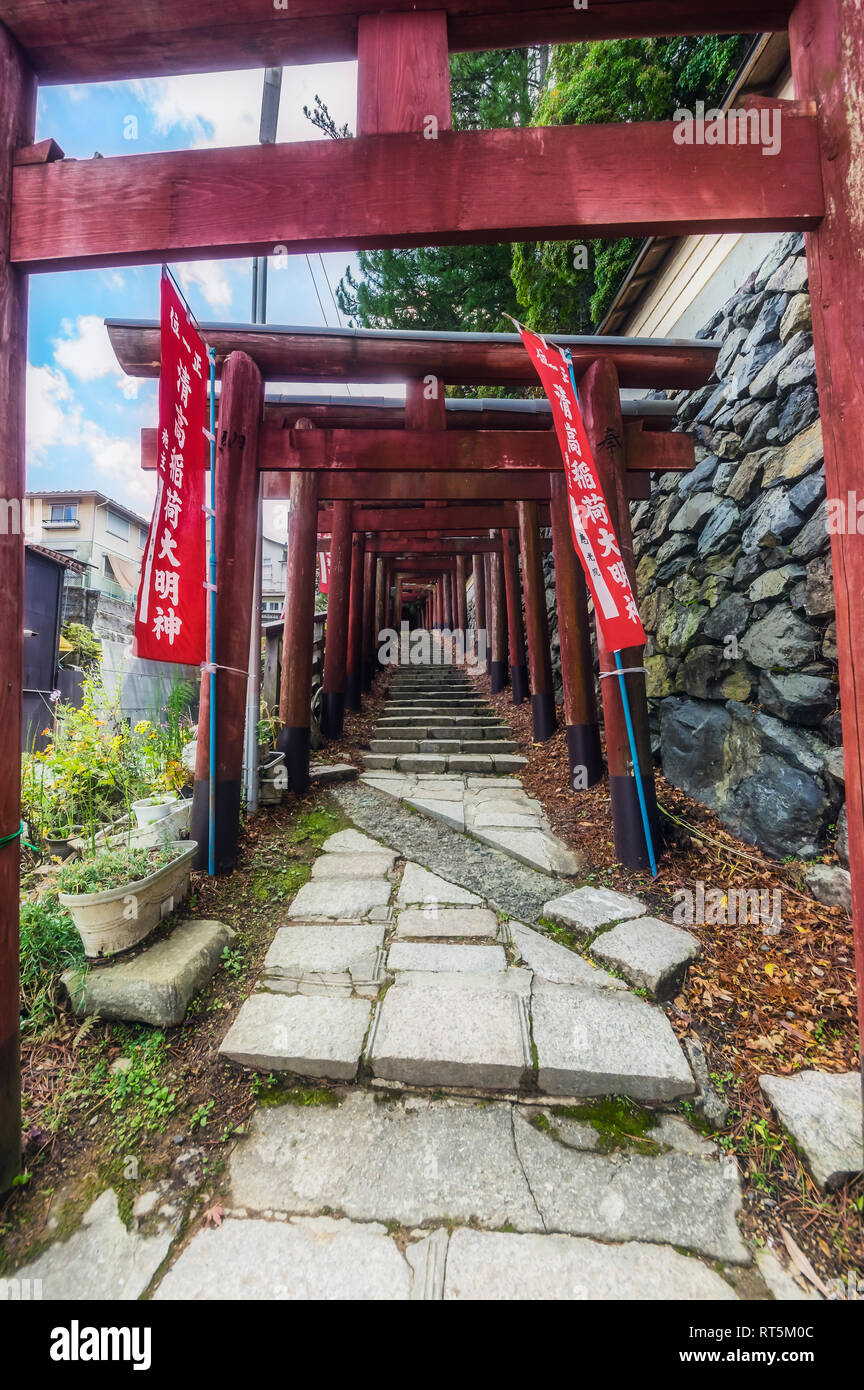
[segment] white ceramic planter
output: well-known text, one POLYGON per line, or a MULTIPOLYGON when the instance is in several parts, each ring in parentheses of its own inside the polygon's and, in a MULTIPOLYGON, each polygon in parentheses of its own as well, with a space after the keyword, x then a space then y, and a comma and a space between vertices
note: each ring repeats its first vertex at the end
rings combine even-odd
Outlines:
POLYGON ((268 755, 267 761, 259 766, 259 805, 280 805, 287 789, 284 752, 273 752, 268 755))
POLYGON ((158 798, 145 798, 132 803, 131 808, 134 816, 139 827, 143 828, 156 822, 171 814, 177 807, 179 799, 176 793, 168 793, 158 798))
POLYGON ((60 903, 69 910, 83 943, 87 958, 112 956, 130 948, 140 941, 186 897, 192 863, 198 848, 196 841, 171 841, 178 857, 149 876, 109 890, 86 894, 59 894, 60 903))

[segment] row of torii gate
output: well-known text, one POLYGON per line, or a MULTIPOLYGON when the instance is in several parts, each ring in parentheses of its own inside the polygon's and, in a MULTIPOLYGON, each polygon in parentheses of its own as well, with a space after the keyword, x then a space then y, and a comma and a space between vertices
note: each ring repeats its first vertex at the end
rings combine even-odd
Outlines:
MULTIPOLYGON (((578 7, 566 0, 293 0, 236 0, 203 13, 197 0, 152 0, 136 9, 112 0, 0 0, 0 496, 7 513, 24 500, 28 275, 47 271, 332 250, 605 237, 800 230, 806 233, 828 496, 857 493, 864 426, 864 220, 860 198, 864 181, 864 18, 859 0, 609 0, 578 7), (782 112, 782 144, 768 159, 758 144, 680 145, 672 121, 454 132, 450 117, 449 52, 668 34, 760 33, 788 28, 796 100, 766 102, 782 112), (358 63, 357 136, 345 139, 66 160, 53 138, 34 143, 38 83, 83 83, 344 60, 358 63)), ((405 429, 389 447, 381 430, 364 450, 363 428, 281 429, 263 407, 263 378, 275 379, 259 354, 233 341, 222 366, 220 455, 222 595, 237 593, 237 623, 224 635, 218 661, 246 671, 251 552, 237 549, 253 535, 259 459, 264 457, 266 490, 292 494, 291 591, 286 633, 304 630, 314 578, 319 505, 332 502, 332 534, 342 555, 358 509, 394 510, 403 502, 500 507, 489 529, 520 532, 529 668, 536 664, 536 695, 550 695, 537 629, 539 526, 546 505, 555 531, 551 432, 531 431, 532 459, 517 451, 514 466, 493 438, 494 467, 483 461, 483 437, 499 431, 442 429, 440 407, 409 387, 405 429)), ((0 1190, 8 1188, 20 1166, 18 919, 24 545, 22 527, 0 528, 0 1190)), ((864 542, 854 527, 832 537, 857 969, 864 976, 864 542)), ((625 545, 629 478, 645 479, 674 433, 629 426, 620 406, 621 364, 595 349, 580 378, 582 405, 625 545), (621 440, 617 464, 599 444, 621 440)), ((292 763, 303 765, 307 701, 289 692, 283 714, 292 763)), ((612 711, 606 711, 607 754, 614 787, 624 765, 612 711)), ((226 806, 239 800, 239 767, 225 760, 218 771, 226 806)), ((590 729, 592 712, 576 704, 573 680, 565 690, 567 725, 590 729)), ((418 382, 427 374, 406 358, 398 379, 418 382)), ((444 382, 457 380, 444 361, 433 374, 444 382)), ((338 708, 338 682, 330 686, 329 719, 338 708)), ((574 579, 570 631, 580 602, 574 579)))
MULTIPOLYGON (((379 633, 398 625, 405 597, 419 598, 418 581, 428 586, 428 626, 467 630, 466 582, 469 558, 474 576, 475 624, 488 632, 492 690, 511 684, 514 701, 531 698, 534 739, 546 741, 557 728, 543 566, 543 529, 551 529, 567 743, 573 792, 595 785, 603 772, 596 704, 587 591, 573 544, 561 454, 547 401, 513 399, 447 400, 448 385, 537 386, 536 373, 518 335, 415 333, 201 325, 221 378, 216 457, 216 667, 216 871, 230 870, 236 861, 242 780, 246 691, 242 653, 250 651, 261 475, 263 497, 290 504, 278 746, 285 754, 290 788, 301 793, 308 787, 316 552, 329 548, 331 566, 320 726, 326 738, 341 737, 345 707, 358 710, 375 671, 379 633), (318 383, 405 382, 405 403, 266 396, 266 382, 297 377, 318 383)), ((621 389, 696 388, 708 382, 721 345, 713 342, 568 337, 580 401, 621 552, 636 593, 629 502, 650 497, 651 474, 693 468, 692 437, 671 430, 675 406, 665 401, 621 401, 621 389)), ((619 689, 600 675, 616 855, 631 868, 649 863, 619 689)), ((642 654, 634 649, 624 660, 645 793, 655 843, 659 841, 642 654)), ((159 374, 159 325, 111 320, 107 328, 121 367, 134 376, 159 374)), ((204 679, 192 823, 205 868, 209 798, 209 683, 204 679)), ((156 468, 156 431, 143 431, 142 466, 156 468)), ((616 669, 597 632, 601 673, 616 669)))

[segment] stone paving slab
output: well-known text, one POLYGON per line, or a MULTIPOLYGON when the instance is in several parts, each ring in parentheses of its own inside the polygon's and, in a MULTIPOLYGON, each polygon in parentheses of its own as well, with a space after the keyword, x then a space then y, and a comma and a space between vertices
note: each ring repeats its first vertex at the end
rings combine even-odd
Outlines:
POLYGON ((383 946, 385 931, 383 926, 369 924, 339 925, 317 923, 292 925, 278 929, 264 960, 264 976, 289 981, 316 980, 320 983, 350 988, 353 982, 365 984, 382 979, 383 946))
POLYGON ((255 1211, 275 1210, 312 1214, 328 1209, 358 1221, 397 1222, 409 1228, 428 1221, 478 1222, 492 1228, 508 1224, 520 1231, 542 1231, 543 1225, 515 1152, 510 1106, 504 1104, 487 1105, 451 1100, 432 1100, 424 1096, 383 1100, 368 1092, 351 1091, 339 1106, 284 1106, 256 1110, 230 1161, 231 1203, 255 1211))
POLYGON ((154 1296, 156 1301, 250 1300, 259 1301, 405 1301, 411 1299, 415 1272, 383 1225, 355 1223, 323 1216, 314 1219, 298 1217, 289 1220, 225 1219, 219 1227, 199 1230, 162 1280, 154 1296))
POLYGON ((538 1057, 538 1081, 542 1093, 591 1096, 609 1094, 624 1095, 637 1100, 662 1102, 693 1094, 696 1088, 687 1061, 663 1011, 630 994, 575 985, 552 984, 537 978, 532 993, 533 1035, 538 1057))
POLYGON ((406 863, 396 900, 399 905, 415 905, 427 903, 465 905, 481 905, 483 901, 479 896, 455 884, 449 882, 419 865, 410 861, 406 863))
POLYGON ((358 879, 351 881, 334 880, 324 881, 311 881, 303 885, 295 896, 287 912, 289 918, 307 919, 312 918, 362 918, 378 907, 388 904, 392 886, 389 881, 374 878, 358 879))
POLYGON ((646 914, 647 908, 636 899, 609 889, 584 886, 544 904, 543 915, 553 922, 587 935, 608 924, 646 914))
POLYGON ((516 1148, 530 1187, 548 1229, 612 1240, 632 1239, 666 1243, 716 1259, 738 1263, 749 1263, 750 1254, 738 1231, 736 1217, 741 1205, 740 1181, 735 1161, 720 1161, 677 1153, 646 1157, 635 1154, 599 1154, 561 1145, 548 1133, 541 1133, 519 1113, 514 1116, 516 1148))
POLYGON ((312 762, 309 771, 310 781, 320 786, 328 785, 356 779, 357 775, 357 768, 352 764, 339 763, 333 764, 318 763, 312 762))
POLYGON ((356 1075, 361 1052, 371 1016, 371 1004, 363 999, 317 995, 258 993, 246 1000, 221 1045, 218 1053, 225 1059, 261 1071, 289 1071, 305 1076, 351 1081, 356 1075))
POLYGON ((323 853, 371 853, 375 854, 386 852, 386 846, 352 828, 348 828, 337 832, 326 839, 321 846, 323 853))
POLYGON ((862 1107, 860 1074, 856 1072, 830 1074, 807 1070, 788 1077, 759 1076, 760 1086, 783 1124, 801 1149, 815 1180, 823 1191, 842 1184, 862 1170, 862 1107))
POLYGON ((452 1233, 447 1254, 444 1300, 482 1303, 488 1300, 525 1301, 735 1301, 736 1294, 720 1276, 697 1260, 687 1258, 668 1247, 641 1244, 605 1245, 565 1235, 544 1235, 477 1231, 460 1228, 452 1233))
POLYGON ((525 999, 507 990, 449 989, 444 977, 438 977, 439 983, 419 984, 397 980, 378 1006, 365 1055, 374 1077, 423 1086, 473 1086, 494 1089, 517 1089, 523 1084, 532 1064, 525 999))
POLYGON ((141 1297, 169 1252, 181 1221, 181 1213, 175 1210, 157 1222, 158 1232, 147 1236, 128 1229, 120 1217, 117 1194, 110 1188, 102 1192, 84 1215, 81 1226, 66 1240, 53 1243, 34 1260, 16 1270, 16 1279, 42 1281, 41 1298, 47 1301, 79 1302, 96 1300, 133 1301, 141 1297))
POLYGON ((147 947, 131 960, 120 960, 84 971, 70 969, 63 974, 62 981, 78 1016, 97 1014, 104 1018, 139 1022, 160 1027, 175 1026, 183 1021, 190 999, 213 977, 219 966, 223 952, 237 934, 226 924, 214 920, 192 919, 178 923, 163 940, 147 947))
POLYGON ((382 850, 378 853, 365 852, 357 853, 341 853, 335 852, 320 856, 312 866, 312 880, 351 880, 374 878, 385 878, 392 869, 397 856, 395 852, 382 850))
POLYGON ((464 813, 462 801, 448 800, 426 796, 409 795, 405 797, 406 803, 413 808, 442 821, 460 831, 464 831, 464 813))
POLYGON ((439 973, 470 972, 499 973, 507 970, 507 962, 503 947, 497 946, 416 942, 396 942, 390 947, 387 957, 388 970, 397 972, 416 971, 439 973))
POLYGON ((510 921, 507 925, 509 933, 520 957, 531 970, 550 982, 564 984, 584 984, 591 987, 618 990, 627 990, 624 982, 588 962, 575 952, 521 923, 510 921))
POLYGON ((494 912, 486 908, 474 907, 427 907, 408 908, 398 913, 395 933, 396 939, 418 938, 495 939, 499 934, 499 924, 494 912))
POLYGON ((554 836, 542 829, 529 827, 519 828, 481 828, 474 823, 469 829, 474 838, 506 853, 530 867, 551 875, 575 875, 581 873, 583 866, 581 859, 554 836))
POLYGON ((633 986, 646 989, 657 998, 668 999, 678 993, 688 966, 701 954, 700 942, 691 934, 654 917, 641 916, 620 924, 597 937, 590 948, 595 956, 620 970, 633 986))

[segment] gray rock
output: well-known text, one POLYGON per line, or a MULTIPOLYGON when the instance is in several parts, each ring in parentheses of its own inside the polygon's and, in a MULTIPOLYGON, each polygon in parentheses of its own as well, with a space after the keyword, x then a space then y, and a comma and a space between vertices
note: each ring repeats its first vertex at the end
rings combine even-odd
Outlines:
POLYGON ((842 866, 849 868, 848 825, 846 805, 844 804, 837 821, 835 848, 842 866))
POLYGON ((756 274, 755 285, 756 290, 764 289, 787 258, 796 254, 801 245, 801 238, 799 233, 786 233, 780 237, 772 247, 756 274))
POLYGON ((334 880, 309 882, 301 887, 290 905, 287 916, 297 919, 323 919, 362 918, 375 908, 386 905, 389 900, 392 885, 386 880, 370 878, 351 881, 334 880))
POLYGON ((804 478, 793 487, 788 494, 790 501, 805 519, 810 516, 818 504, 825 496, 826 489, 824 475, 820 470, 804 478))
POLYGON ((827 524, 828 520, 827 501, 823 501, 790 545, 790 555, 797 560, 807 561, 828 550, 830 543, 830 538, 827 524))
POLYGON ((438 906, 437 900, 419 908, 409 908, 398 913, 395 936, 399 939, 449 938, 463 940, 482 940, 495 939, 498 935, 498 922, 494 912, 486 908, 438 906))
POLYGON ((810 346, 809 335, 802 332, 794 335, 780 350, 775 352, 750 383, 749 390, 751 396, 758 399, 766 399, 776 394, 778 379, 781 372, 794 361, 810 346))
MULTIPOLYGON (((220 1226, 197 1231, 158 1287, 154 1300, 211 1301, 404 1301, 424 1295, 414 1291, 415 1274, 407 1255, 403 1255, 383 1224, 359 1224, 322 1215, 313 1219, 296 1216, 286 1221, 227 1218, 220 1226)), ((428 1246, 429 1236, 418 1244, 428 1246)))
POLYGON ((690 534, 698 532, 705 523, 709 514, 713 510, 716 500, 711 492, 702 492, 689 497, 676 513, 671 522, 672 533, 683 532, 690 534))
POLYGON ((797 294, 806 288, 808 283, 808 270, 806 256, 800 255, 788 259, 777 269, 768 282, 767 287, 769 291, 787 292, 793 294, 797 294))
POLYGON ((726 699, 745 700, 749 698, 753 687, 753 677, 750 669, 744 661, 725 659, 723 649, 717 646, 706 645, 693 648, 685 658, 679 673, 680 688, 688 694, 701 699, 726 699))
POLYGON ((803 330, 809 332, 812 327, 812 315, 809 295, 804 293, 798 293, 793 295, 789 301, 780 324, 779 334, 782 342, 787 342, 795 333, 803 330))
POLYGON ((592 944, 592 953, 599 959, 617 968, 634 986, 645 989, 656 998, 667 999, 678 992, 688 966, 698 957, 701 949, 699 941, 689 933, 654 917, 641 917, 621 924, 600 935, 592 944))
POLYGON ((770 295, 764 299, 756 319, 750 330, 744 345, 744 351, 748 351, 766 342, 775 342, 779 334, 779 327, 788 303, 787 297, 783 293, 770 295))
POLYGON ((776 1255, 769 1247, 765 1246, 754 1254, 758 1270, 776 1301, 821 1301, 821 1296, 814 1290, 807 1291, 798 1284, 791 1274, 784 1269, 776 1255))
POLYGON ((804 575, 803 567, 790 564, 765 571, 760 572, 748 588, 748 596, 753 603, 781 597, 804 575))
POLYGON ((756 490, 766 456, 770 451, 758 450, 747 454, 738 467, 726 489, 727 496, 737 501, 747 503, 756 490))
POLYGON ((723 641, 730 636, 740 636, 746 628, 750 614, 750 605, 740 593, 732 593, 705 616, 701 626, 702 635, 713 640, 723 641))
POLYGON ((775 440, 778 434, 779 406, 776 400, 770 400, 766 403, 754 402, 751 407, 753 414, 743 434, 741 449, 746 453, 760 450, 775 440))
POLYGON ((785 443, 791 440, 819 417, 819 406, 818 397, 815 387, 810 385, 799 385, 792 390, 783 402, 778 415, 777 436, 780 443, 785 443))
POLYGON ((778 379, 778 385, 781 391, 791 389, 806 383, 812 382, 815 378, 815 352, 812 344, 806 349, 797 358, 780 372, 778 379))
POLYGON ((789 1077, 759 1076, 760 1086, 783 1124, 802 1151, 815 1180, 822 1190, 835 1188, 862 1170, 862 1120, 861 1077, 858 1072, 835 1074, 807 1071, 789 1077))
POLYGON ((596 990, 585 986, 557 985, 535 978, 532 994, 532 1024, 538 1060, 538 1085, 548 1095, 621 1095, 643 1101, 663 1101, 693 1094, 695 1088, 687 1063, 664 1013, 629 993, 596 990))
POLYGON ((798 673, 784 675, 762 672, 759 685, 759 702, 769 713, 797 724, 816 726, 836 707, 836 689, 830 680, 798 673))
POLYGON ((808 616, 823 617, 835 612, 832 563, 829 554, 811 561, 806 568, 806 589, 804 607, 808 616))
POLYGON ((732 499, 724 499, 716 505, 707 524, 700 534, 697 547, 700 556, 715 554, 728 548, 731 536, 737 533, 739 522, 739 509, 732 499))
POLYGON ((121 1019, 167 1028, 183 1022, 190 999, 216 974, 223 952, 237 934, 222 922, 201 919, 181 922, 161 941, 144 949, 133 959, 119 961, 82 972, 73 969, 63 973, 62 980, 77 1015, 96 1014, 107 1019, 121 1019))
POLYGON ((41 1296, 44 1300, 77 1303, 84 1301, 134 1301, 141 1297, 168 1254, 181 1220, 180 1212, 164 1213, 155 1234, 146 1236, 127 1229, 120 1217, 117 1196, 113 1189, 105 1189, 84 1214, 81 1226, 66 1241, 53 1243, 34 1260, 16 1270, 16 1279, 41 1281, 41 1296))
POLYGON ((794 669, 813 659, 816 648, 816 633, 814 629, 784 604, 779 604, 765 617, 753 624, 742 641, 741 648, 746 659, 759 668, 769 671, 775 668, 794 669))
POLYGON ((808 887, 818 901, 829 906, 839 906, 851 914, 852 905, 851 884, 851 876, 848 869, 824 864, 816 864, 806 870, 805 879, 808 887))
POLYGON ((544 1235, 487 1232, 459 1229, 451 1237, 447 1260, 444 1293, 445 1300, 478 1303, 494 1300, 544 1302, 551 1299, 566 1301, 664 1301, 735 1300, 735 1293, 721 1277, 696 1260, 687 1258, 668 1247, 635 1243, 608 1245, 558 1234, 544 1235))
POLYGON ((352 1080, 356 1075, 363 1043, 371 1017, 371 1004, 364 999, 342 996, 258 993, 246 1000, 221 1045, 218 1053, 227 1060, 261 1071, 287 1071, 314 1078, 322 1077, 337 1080, 352 1080))
POLYGON ((763 477, 763 486, 772 487, 781 482, 794 483, 816 468, 823 460, 823 442, 820 422, 816 420, 790 439, 783 447, 772 450, 766 460, 763 477))
POLYGON ((327 785, 357 779, 357 768, 351 764, 341 763, 337 764, 311 763, 309 773, 311 782, 318 785, 327 785))
POLYGON ((819 852, 821 839, 840 802, 835 789, 828 786, 822 774, 824 747, 818 739, 768 715, 756 713, 746 705, 730 701, 725 708, 702 701, 671 698, 663 702, 660 713, 664 774, 671 782, 710 807, 736 834, 779 858, 790 854, 811 858, 819 852))
POLYGON ((542 915, 554 923, 570 928, 581 934, 589 935, 601 927, 618 921, 643 915, 647 910, 644 904, 629 896, 608 889, 591 887, 587 885, 544 903, 542 915))
POLYGON ((389 949, 387 961, 388 969, 395 972, 420 971, 435 973, 466 972, 500 973, 506 970, 507 962, 503 947, 495 945, 459 944, 427 942, 395 942, 389 949))
POLYGON ((549 1228, 609 1240, 642 1240, 663 1242, 720 1260, 749 1263, 750 1255, 737 1229, 736 1218, 741 1202, 740 1184, 736 1164, 675 1153, 650 1158, 636 1155, 603 1155, 566 1148, 516 1115, 515 1127, 516 1145, 529 1184, 549 1228))
POLYGON ((781 486, 762 493, 744 515, 742 522, 742 548, 745 554, 750 554, 761 548, 770 548, 785 544, 800 530, 802 518, 790 501, 788 492, 781 486))
POLYGON ((715 1130, 722 1130, 727 1123, 729 1107, 712 1086, 705 1051, 699 1038, 694 1034, 684 1039, 684 1046, 699 1093, 693 1104, 696 1112, 715 1130))
POLYGON ((623 982, 585 960, 582 956, 535 930, 515 921, 510 921, 508 927, 513 944, 521 960, 537 975, 551 982, 566 984, 585 984, 595 988, 626 989, 623 982))
POLYGON ((396 981, 379 1004, 367 1048, 367 1060, 375 1078, 424 1086, 460 1086, 515 1090, 523 1085, 531 1066, 528 1019, 524 998, 507 989, 452 987, 444 975, 431 982, 419 985, 408 978, 396 981))
POLYGON ((712 481, 718 468, 719 460, 716 455, 709 454, 696 465, 690 473, 684 475, 677 488, 679 496, 686 499, 692 494, 703 491, 712 481))

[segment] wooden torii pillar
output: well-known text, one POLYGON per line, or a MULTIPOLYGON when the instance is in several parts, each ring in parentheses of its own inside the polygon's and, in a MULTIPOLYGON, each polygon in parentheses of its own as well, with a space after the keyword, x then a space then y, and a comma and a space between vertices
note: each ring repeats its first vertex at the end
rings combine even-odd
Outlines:
POLYGON ((525 614, 531 686, 532 719, 535 742, 547 741, 555 732, 557 725, 551 662, 551 655, 536 501, 521 501, 517 504, 523 581, 525 598, 525 614))
POLYGON ((518 531, 512 527, 502 528, 503 557, 510 663, 510 677, 513 705, 521 704, 530 694, 530 689, 525 654, 525 643, 521 586, 519 568, 519 548, 518 531))
MULTIPOLYGON (((21 1089, 19 1031, 19 869, 20 783, 22 728, 22 653, 24 597, 24 516, 16 527, 7 523, 0 531, 0 649, 4 654, 0 696, 0 1012, 0 1194, 8 1190, 21 1167, 21 1089)), ((36 80, 16 43, 0 21, 0 422, 0 496, 7 505, 25 507, 25 389, 28 289, 28 276, 8 263, 11 230, 13 157, 16 150, 33 141, 36 105, 36 80)))
POLYGON ((353 532, 351 543, 350 583, 349 594, 349 617, 347 639, 346 682, 346 707, 355 712, 360 710, 362 705, 363 671, 363 607, 365 558, 364 553, 365 539, 363 533, 353 532))
POLYGON ((346 677, 352 550, 352 503, 346 499, 334 502, 331 542, 327 625, 325 639, 320 728, 324 737, 334 741, 342 736, 346 695, 346 677))
MULTIPOLYGON (((232 352, 222 369, 216 456, 216 625, 214 639, 216 669, 216 713, 215 857, 217 873, 230 872, 236 863, 239 838, 247 683, 255 580, 256 542, 259 517, 258 446, 265 391, 260 370, 246 353, 232 352)), ((194 866, 204 870, 208 864, 209 795, 210 781, 209 738, 210 691, 213 675, 207 675, 201 683, 195 777, 190 832, 199 845, 194 866)))
POLYGON ((280 725, 276 743, 277 749, 284 753, 289 788, 299 795, 305 793, 309 785, 312 677, 313 673, 313 617, 315 607, 319 476, 309 471, 295 471, 290 478, 289 542, 287 552, 286 591, 279 715, 280 725))
MULTIPOLYGON (((625 478, 624 429, 621 415, 618 373, 609 359, 593 362, 579 381, 579 399, 592 452, 633 591, 637 593, 631 525, 625 478)), ((616 857, 629 868, 648 868, 649 862, 618 677, 609 673, 616 671, 614 659, 606 648, 598 625, 597 632, 607 757, 616 857)), ((622 655, 623 667, 634 672, 625 677, 650 827, 656 850, 660 843, 659 817, 657 810, 642 648, 627 649, 622 655)))
POLYGON ((361 668, 363 692, 368 692, 371 687, 375 672, 376 637, 375 628, 377 560, 374 552, 367 548, 364 552, 362 624, 362 645, 361 668))
POLYGON ((603 764, 595 696, 586 584, 574 546, 570 527, 569 502, 564 470, 550 475, 550 516, 553 540, 556 595, 566 734, 571 789, 575 791, 595 785, 603 775, 603 764))
MULTIPOLYGON (((503 559, 500 552, 494 552, 488 555, 489 567, 489 601, 491 613, 491 658, 489 668, 491 693, 499 693, 507 685, 506 606, 503 559)), ((498 539, 501 533, 491 530, 489 536, 498 539)))

